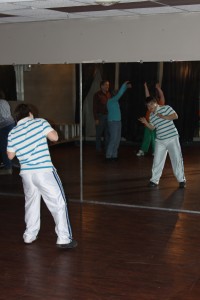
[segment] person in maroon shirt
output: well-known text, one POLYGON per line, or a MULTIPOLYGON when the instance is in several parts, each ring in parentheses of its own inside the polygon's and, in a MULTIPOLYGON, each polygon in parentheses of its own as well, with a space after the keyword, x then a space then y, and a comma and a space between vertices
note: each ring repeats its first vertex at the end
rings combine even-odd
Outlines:
POLYGON ((108 80, 102 80, 100 84, 100 90, 94 94, 93 101, 93 113, 95 122, 96 130, 96 149, 99 153, 102 149, 102 136, 104 136, 104 145, 106 151, 106 149, 108 144, 109 136, 108 126, 107 115, 107 102, 110 97, 111 99, 111 94, 109 90, 110 86, 110 84, 108 80))

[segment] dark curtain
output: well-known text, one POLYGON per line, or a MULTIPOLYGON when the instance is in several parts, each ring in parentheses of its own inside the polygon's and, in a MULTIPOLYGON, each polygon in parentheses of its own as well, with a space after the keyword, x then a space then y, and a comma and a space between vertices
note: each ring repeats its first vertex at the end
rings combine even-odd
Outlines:
POLYGON ((143 135, 144 127, 138 120, 139 116, 144 116, 146 112, 145 100, 144 85, 146 81, 152 94, 155 90, 155 85, 157 81, 158 67, 158 63, 151 62, 153 63, 120 63, 120 76, 119 80, 120 86, 125 80, 130 80, 132 84, 132 89, 128 90, 121 99, 120 103, 122 118, 122 136, 127 140, 136 142, 141 141, 143 135))
POLYGON ((16 89, 16 80, 14 68, 15 67, 7 65, 5 66, 0 66, 0 89, 4 92, 5 96, 5 99, 9 101, 10 100, 17 100, 16 89))
POLYGON ((164 63, 163 76, 163 81, 162 85, 166 100, 166 104, 168 104, 173 107, 179 116, 178 120, 174 121, 177 128, 179 132, 181 142, 189 142, 193 141, 194 133, 198 125, 198 118, 200 87, 200 62, 169 62, 164 63))

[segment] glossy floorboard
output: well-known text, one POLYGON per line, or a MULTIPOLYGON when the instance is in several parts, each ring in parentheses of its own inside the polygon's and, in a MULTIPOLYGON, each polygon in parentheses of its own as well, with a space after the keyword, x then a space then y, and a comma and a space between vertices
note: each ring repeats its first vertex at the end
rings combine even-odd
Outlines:
POLYGON ((177 184, 172 174, 169 162, 167 164, 159 188, 147 189, 152 159, 151 155, 141 158, 137 158, 134 153, 137 149, 127 146, 120 148, 120 161, 112 164, 106 164, 102 156, 96 156, 93 146, 87 144, 84 148, 84 194, 85 202, 80 205, 79 200, 79 151, 78 147, 70 146, 57 147, 52 150, 53 159, 70 198, 69 209, 74 237, 80 243, 76 249, 65 251, 55 248, 56 239, 53 220, 46 207, 42 204, 41 217, 42 225, 38 240, 30 245, 24 245, 22 238, 24 227, 24 200, 22 196, 21 182, 16 169, 13 176, 1 176, 0 207, 1 245, 0 258, 1 271, 0 276, 0 299, 33 300, 39 299, 52 300, 63 299, 68 300, 133 300, 199 300, 200 294, 200 207, 199 200, 200 164, 199 145, 183 148, 187 181, 187 187, 184 191, 177 189, 177 184))

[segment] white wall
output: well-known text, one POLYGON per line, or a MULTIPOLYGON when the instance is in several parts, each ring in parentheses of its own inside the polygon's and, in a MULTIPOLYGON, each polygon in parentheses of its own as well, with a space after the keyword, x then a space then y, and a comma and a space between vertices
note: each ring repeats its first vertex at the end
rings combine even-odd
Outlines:
POLYGON ((125 17, 84 20, 74 20, 28 23, 0 25, 0 33, 1 47, 0 64, 35 64, 39 62, 44 64, 55 63, 71 63, 90 62, 95 61, 100 62, 104 61, 109 62, 128 62, 141 60, 146 61, 168 61, 172 59, 177 60, 200 60, 200 41, 199 37, 200 19, 200 14, 190 13, 192 14, 167 14, 136 17, 125 17))

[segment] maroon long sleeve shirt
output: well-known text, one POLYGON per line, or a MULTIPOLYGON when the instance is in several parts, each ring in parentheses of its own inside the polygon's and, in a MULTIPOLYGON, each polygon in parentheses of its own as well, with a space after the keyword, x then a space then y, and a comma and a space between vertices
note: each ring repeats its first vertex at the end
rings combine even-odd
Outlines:
POLYGON ((110 97, 111 99, 111 95, 110 92, 104 93, 100 90, 94 94, 93 101, 93 111, 94 119, 97 120, 98 120, 98 114, 103 114, 103 115, 107 114, 107 102, 110 97))

